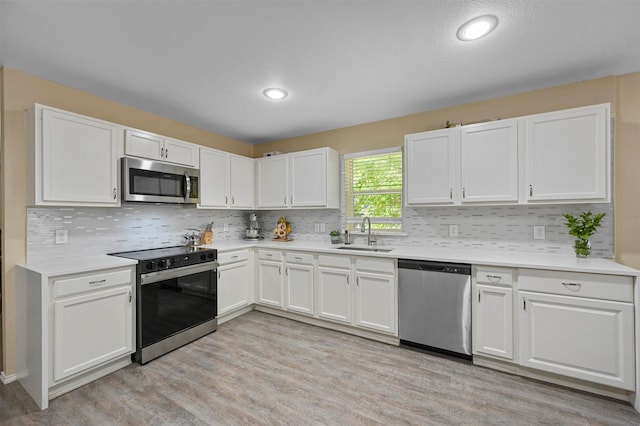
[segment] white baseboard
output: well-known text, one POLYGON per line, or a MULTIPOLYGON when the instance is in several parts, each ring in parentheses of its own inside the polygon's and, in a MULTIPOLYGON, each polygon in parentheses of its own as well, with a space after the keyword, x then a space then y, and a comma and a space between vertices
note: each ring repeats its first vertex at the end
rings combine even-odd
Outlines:
POLYGON ((17 378, 15 374, 6 375, 4 371, 3 371, 1 372, 0 373, 0 381, 5 385, 15 381, 17 378))

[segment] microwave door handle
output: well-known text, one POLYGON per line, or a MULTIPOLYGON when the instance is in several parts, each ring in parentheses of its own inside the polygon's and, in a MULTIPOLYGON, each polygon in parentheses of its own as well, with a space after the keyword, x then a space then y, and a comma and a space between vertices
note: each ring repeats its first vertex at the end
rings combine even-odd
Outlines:
POLYGON ((185 179, 185 201, 188 201, 190 197, 191 187, 190 177, 189 176, 187 172, 184 173, 185 179))

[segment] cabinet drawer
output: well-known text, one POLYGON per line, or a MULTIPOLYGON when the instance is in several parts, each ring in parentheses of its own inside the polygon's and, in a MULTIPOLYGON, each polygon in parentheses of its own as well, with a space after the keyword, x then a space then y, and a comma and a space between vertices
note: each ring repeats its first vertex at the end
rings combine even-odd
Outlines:
POLYGON ((55 298, 93 290, 100 289, 122 285, 132 284, 133 280, 132 268, 125 269, 89 275, 85 275, 71 278, 55 280, 53 287, 53 297, 55 298))
POLYGON ((287 263, 296 264, 300 264, 313 265, 313 256, 312 254, 304 253, 306 254, 300 253, 287 253, 286 256, 286 261, 287 263))
POLYGON ((218 256, 218 261, 221 265, 238 262, 248 260, 249 256, 249 250, 243 250, 239 251, 220 253, 218 256))
POLYGON ((382 273, 393 274, 395 273, 395 261, 391 259, 382 259, 370 257, 356 258, 355 264, 358 271, 366 271, 382 273))
POLYGON ((625 276, 595 274, 540 270, 519 270, 518 285, 520 290, 590 298, 616 301, 633 302, 633 277, 625 276))
POLYGON ((259 249, 258 254, 259 259, 268 260, 278 261, 282 261, 283 259, 283 254, 281 251, 273 250, 259 249))
POLYGON ((476 284, 477 283, 495 285, 502 285, 512 287, 514 271, 510 269, 494 267, 477 266, 479 267, 474 268, 474 275, 476 284))
POLYGON ((337 268, 350 269, 351 267, 351 261, 350 257, 346 256, 322 255, 318 255, 318 266, 333 267, 337 268))

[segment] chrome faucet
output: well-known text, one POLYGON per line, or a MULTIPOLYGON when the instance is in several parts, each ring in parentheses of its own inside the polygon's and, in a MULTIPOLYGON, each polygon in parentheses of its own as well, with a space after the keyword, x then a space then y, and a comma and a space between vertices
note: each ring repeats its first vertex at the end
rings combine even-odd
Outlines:
POLYGON ((371 232, 371 222, 369 217, 365 216, 362 221, 360 229, 360 232, 363 233, 365 232, 365 227, 368 223, 368 228, 367 245, 370 246, 376 243, 375 235, 374 237, 372 237, 371 232))

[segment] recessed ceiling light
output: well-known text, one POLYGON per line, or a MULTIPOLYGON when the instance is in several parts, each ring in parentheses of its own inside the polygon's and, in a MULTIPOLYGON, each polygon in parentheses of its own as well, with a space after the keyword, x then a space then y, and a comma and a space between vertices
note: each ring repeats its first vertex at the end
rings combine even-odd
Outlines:
POLYGON ((268 88, 263 91, 264 96, 272 100, 281 100, 287 97, 288 95, 287 91, 283 89, 279 88, 268 88))
POLYGON ((497 17, 490 15, 479 16, 468 21, 459 28, 457 32, 457 37, 463 41, 470 41, 478 39, 490 33, 497 25, 498 21, 497 17))

